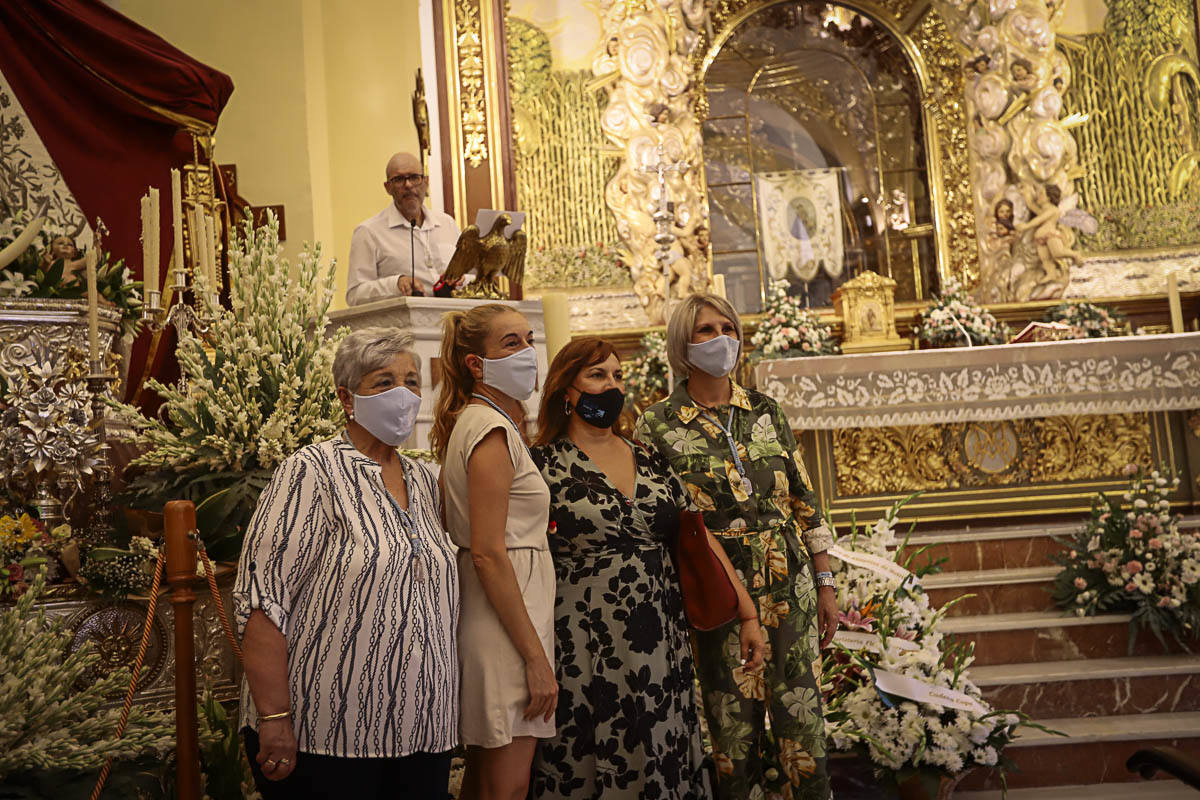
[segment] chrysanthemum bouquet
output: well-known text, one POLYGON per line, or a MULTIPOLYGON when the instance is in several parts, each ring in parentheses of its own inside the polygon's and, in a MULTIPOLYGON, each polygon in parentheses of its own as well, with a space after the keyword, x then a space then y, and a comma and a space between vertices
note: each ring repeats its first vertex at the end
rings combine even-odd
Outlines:
POLYGON ((900 510, 911 497, 897 504, 873 526, 859 531, 855 525, 830 552, 837 589, 841 628, 835 639, 835 649, 824 658, 822 688, 825 693, 827 734, 835 750, 861 752, 875 765, 878 774, 899 784, 915 779, 936 786, 944 777, 952 779, 975 766, 1007 768, 1003 752, 1018 727, 1032 724, 1021 714, 991 709, 967 674, 974 645, 945 645, 939 623, 950 606, 935 610, 921 586, 921 577, 939 571, 940 560, 913 566, 925 549, 907 553, 907 538, 898 542, 893 530, 900 510))
POLYGON ((763 318, 751 340, 754 349, 750 356, 754 359, 768 359, 831 355, 839 353, 839 348, 830 326, 822 322, 817 314, 803 307, 799 298, 787 295, 787 281, 772 281, 763 318))
POLYGON ((1064 300, 1061 304, 1049 310, 1044 317, 1047 322, 1056 322, 1070 326, 1073 330, 1073 338, 1096 338, 1128 335, 1129 331, 1128 323, 1124 316, 1098 305, 1082 301, 1064 300))
POLYGON ((26 513, 0 515, 0 597, 19 597, 29 588, 31 580, 38 570, 48 566, 50 572, 55 573, 57 559, 62 549, 71 539, 71 527, 65 524, 49 530, 40 522, 26 513))
POLYGON ((963 286, 957 280, 951 279, 944 284, 942 295, 921 313, 918 325, 913 329, 921 340, 935 346, 943 347, 1004 344, 1010 338, 1007 326, 997 321, 995 317, 973 301, 963 286))
POLYGON ((655 402, 667 393, 668 365, 664 333, 651 332, 644 335, 641 340, 641 352, 623 366, 628 404, 639 411, 655 402))
POLYGON ((1200 638, 1200 531, 1180 529, 1180 517, 1171 515, 1168 497, 1180 481, 1157 470, 1148 471, 1130 463, 1124 470, 1131 480, 1129 490, 1118 499, 1101 494, 1094 500, 1090 519, 1082 530, 1061 542, 1069 549, 1054 558, 1062 568, 1055 581, 1054 600, 1063 608, 1081 617, 1103 612, 1132 612, 1129 645, 1132 652, 1138 630, 1147 627, 1165 645, 1167 634, 1179 642, 1200 638))

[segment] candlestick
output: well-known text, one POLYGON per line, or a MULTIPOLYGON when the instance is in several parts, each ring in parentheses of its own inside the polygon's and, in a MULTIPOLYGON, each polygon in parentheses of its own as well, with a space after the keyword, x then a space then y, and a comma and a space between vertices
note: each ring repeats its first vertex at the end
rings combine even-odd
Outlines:
POLYGON ((86 259, 86 269, 88 316, 89 359, 93 363, 99 359, 98 302, 97 269, 98 254, 93 247, 88 253, 86 259))
POLYGON ((157 288, 159 284, 159 264, 152 256, 151 228, 152 228, 150 205, 151 201, 149 195, 143 195, 140 200, 141 228, 141 238, 143 254, 143 283, 150 288, 157 288))
POLYGON ((1178 286, 1178 276, 1176 271, 1171 271, 1167 276, 1167 289, 1171 328, 1173 333, 1185 333, 1182 311, 1180 294, 1178 286))
POLYGON ((189 218, 192 249, 192 269, 193 281, 206 270, 206 257, 204 251, 205 234, 202 213, 199 209, 194 207, 189 210, 189 218))
POLYGON ((173 255, 174 263, 174 270, 182 270, 184 266, 184 228, 182 212, 182 205, 183 199, 182 195, 180 171, 176 169, 171 169, 172 194, 173 255))

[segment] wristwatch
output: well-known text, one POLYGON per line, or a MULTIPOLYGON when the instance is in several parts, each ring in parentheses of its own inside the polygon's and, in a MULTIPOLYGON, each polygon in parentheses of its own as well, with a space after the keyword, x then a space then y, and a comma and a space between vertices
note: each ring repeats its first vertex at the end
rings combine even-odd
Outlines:
POLYGON ((832 572, 826 571, 816 572, 816 582, 818 587, 836 587, 836 585, 832 572))

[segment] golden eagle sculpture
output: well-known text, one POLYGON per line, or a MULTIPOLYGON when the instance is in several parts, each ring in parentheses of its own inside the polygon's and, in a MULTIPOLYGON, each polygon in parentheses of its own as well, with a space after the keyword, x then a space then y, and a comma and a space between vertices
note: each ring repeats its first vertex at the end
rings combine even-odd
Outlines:
POLYGON ((509 214, 501 214, 496 217, 487 233, 481 236, 479 226, 473 225, 466 227, 460 236, 454 253, 442 277, 443 282, 451 285, 458 284, 467 273, 474 271, 477 275, 475 281, 455 291, 455 296, 503 299, 499 278, 501 274, 510 282, 510 299, 521 299, 527 238, 524 231, 518 230, 509 238, 504 235, 505 228, 513 223, 509 214))

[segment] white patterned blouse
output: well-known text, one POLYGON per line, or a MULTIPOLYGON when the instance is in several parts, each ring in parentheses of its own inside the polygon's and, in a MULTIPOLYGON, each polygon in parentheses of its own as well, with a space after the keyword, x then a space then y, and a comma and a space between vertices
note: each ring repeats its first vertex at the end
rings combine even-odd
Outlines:
MULTIPOLYGON (((399 757, 418 752, 439 753, 457 745, 459 681, 455 634, 460 603, 455 549, 441 523, 441 502, 436 481, 429 468, 402 456, 410 510, 403 512, 383 484, 381 467, 341 437, 305 447, 283 462, 262 494, 247 529, 233 594, 240 635, 253 609, 261 609, 283 634, 288 646, 288 678, 294 732, 301 752, 342 757, 399 757)), ((257 715, 246 680, 242 680, 241 725, 257 728, 257 715)))

